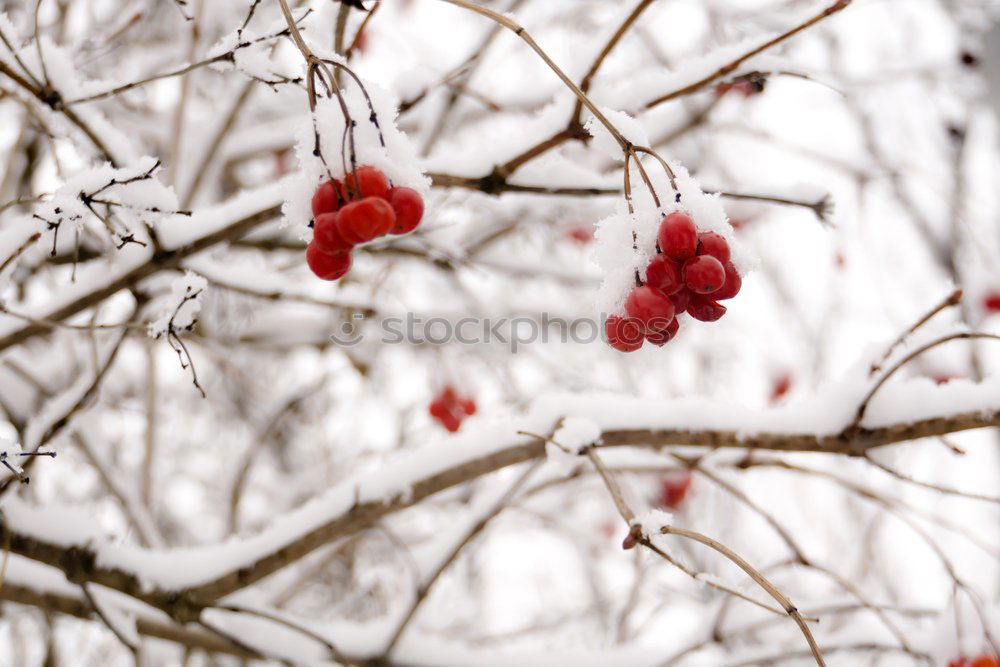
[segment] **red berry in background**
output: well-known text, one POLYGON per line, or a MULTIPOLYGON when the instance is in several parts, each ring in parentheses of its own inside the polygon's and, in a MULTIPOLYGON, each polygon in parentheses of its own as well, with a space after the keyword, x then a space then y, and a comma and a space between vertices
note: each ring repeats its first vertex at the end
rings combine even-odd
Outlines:
POLYGON ((686 286, 696 293, 701 294, 709 294, 722 288, 726 279, 724 266, 714 257, 710 255, 700 255, 686 260, 681 271, 686 286))
POLYGON ((661 252, 671 258, 677 260, 684 260, 695 255, 698 241, 698 233, 694 222, 688 214, 680 211, 675 211, 664 217, 660 224, 658 235, 658 241, 661 252))
POLYGON ((729 262, 724 265, 725 277, 725 281, 722 287, 717 291, 712 294, 713 299, 718 300, 730 299, 736 296, 740 291, 742 284, 742 279, 732 263, 729 262))
POLYGON ((398 235, 407 233, 414 230, 419 224, 422 218, 424 210, 424 204, 422 198, 415 190, 405 187, 396 187, 388 191, 387 198, 397 219, 390 233, 398 235))
POLYGON ((429 406, 429 413, 447 430, 454 433, 459 430, 462 420, 476 412, 476 404, 472 398, 460 396, 452 386, 448 385, 436 396, 429 406))
POLYGON ((324 213, 317 216, 315 221, 313 242, 326 253, 348 252, 354 245, 343 238, 339 230, 338 221, 339 214, 335 212, 331 213, 324 213))
POLYGON ((709 255, 716 258, 720 263, 724 265, 730 261, 730 250, 727 240, 716 232, 707 231, 699 233, 698 237, 699 241, 697 252, 698 255, 709 255))
POLYGON ((726 312, 726 307, 713 300, 701 295, 696 294, 691 299, 691 301, 687 308, 687 313, 695 319, 705 322, 714 322, 721 318, 726 312))
POLYGON ((672 475, 663 477, 660 481, 660 489, 659 506, 671 509, 676 509, 683 503, 687 496, 693 481, 693 479, 690 473, 685 473, 682 475, 672 475))
POLYGON ((960 657, 952 660, 948 662, 948 667, 1000 667, 1000 659, 992 656, 983 655, 976 658, 960 657))
POLYGON ((675 337, 679 329, 679 321, 675 318, 665 329, 654 331, 648 331, 645 335, 645 340, 655 345, 660 346, 664 345, 675 337))
POLYGON ((332 281, 343 277, 349 270, 351 266, 351 256, 349 252, 327 253, 319 246, 314 241, 307 246, 306 255, 307 264, 314 274, 321 279, 332 281))
POLYGON ((784 373, 777 377, 773 382, 769 400, 772 405, 778 403, 788 392, 791 388, 793 379, 789 373, 784 373))
POLYGON ((674 261, 661 253, 651 261, 646 270, 646 284, 668 295, 673 295, 684 287, 680 266, 674 261))
POLYGON ((577 226, 570 229, 566 232, 566 236, 571 240, 582 245, 585 245, 593 241, 594 235, 594 229, 590 226, 577 226))
POLYGON ((649 285, 637 287, 633 290, 626 301, 625 309, 630 318, 639 321, 644 331, 657 331, 665 329, 674 319, 675 313, 675 308, 669 297, 649 285))
POLYGON ((605 330, 608 342, 611 347, 622 352, 629 352, 637 350, 642 347, 644 339, 643 327, 639 322, 630 318, 624 318, 616 315, 608 318, 605 323, 605 330))
POLYGON ((388 233, 395 225, 396 217, 392 207, 386 200, 376 197, 367 197, 359 201, 350 203, 344 206, 338 213, 338 228, 342 236, 346 241, 354 244, 366 242, 388 233))
POLYGON ((320 185, 314 194, 312 200, 312 211, 314 218, 324 213, 335 212, 339 207, 341 200, 338 194, 343 185, 338 181, 334 180, 332 181, 327 181, 320 185))
POLYGON ((453 414, 449 413, 440 418, 440 422, 446 430, 453 433, 458 431, 461 425, 461 418, 453 414))
POLYGON ((1000 312, 1000 292, 992 292, 985 295, 982 300, 983 308, 988 312, 1000 312))
POLYGON ((346 195, 345 199, 354 200, 370 197, 376 197, 385 198, 389 191, 389 183, 382 171, 372 166, 365 165, 357 168, 356 173, 348 172, 344 180, 343 189, 346 195))

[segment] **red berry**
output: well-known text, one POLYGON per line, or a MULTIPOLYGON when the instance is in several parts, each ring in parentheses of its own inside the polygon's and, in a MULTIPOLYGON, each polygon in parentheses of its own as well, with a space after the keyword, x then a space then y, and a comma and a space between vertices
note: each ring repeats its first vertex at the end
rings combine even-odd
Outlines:
POLYGON ((650 286, 659 290, 665 294, 672 295, 679 291, 684 285, 681 275, 681 269, 679 265, 665 255, 659 254, 652 260, 646 270, 646 283, 650 286))
POLYGON ((453 414, 447 414, 439 420, 446 430, 453 433, 458 431, 461 425, 461 419, 453 414))
POLYGON ((670 297, 675 307, 675 313, 680 313, 685 312, 690 304, 692 299, 697 295, 686 287, 684 287, 670 297))
POLYGON ((668 296, 656 289, 647 285, 635 288, 628 297, 625 308, 628 315, 639 322, 645 331, 659 331, 668 327, 675 315, 675 308, 668 296))
POLYGON ((731 262, 727 262, 724 267, 725 273, 725 281, 722 287, 712 294, 713 299, 718 300, 730 299, 736 296, 740 291, 742 284, 742 279, 731 262))
POLYGON ((687 287, 698 294, 708 294, 719 290, 725 282, 725 270, 722 264, 715 258, 709 255, 701 255, 688 259, 684 264, 682 270, 683 279, 687 287))
POLYGON ((774 380, 770 397, 770 403, 773 405, 780 401, 788 392, 792 385, 792 377, 789 373, 784 373, 774 380))
POLYGON ((642 347, 644 336, 641 323, 630 318, 624 318, 616 315, 608 318, 605 324, 605 330, 608 342, 611 347, 622 352, 629 352, 637 350, 642 347))
POLYGON ((723 265, 730 261, 730 249, 727 241, 719 234, 712 231, 700 232, 698 236, 699 242, 697 252, 698 255, 709 255, 714 257, 723 265))
POLYGON ((474 400, 466 398, 468 399, 463 399, 460 403, 460 407, 465 414, 470 416, 476 414, 477 406, 474 400))
POLYGON ((648 331, 645 336, 645 340, 655 345, 660 346, 664 345, 675 337, 679 329, 679 321, 675 318, 666 328, 658 331, 648 331))
POLYGON ((1000 667, 1000 658, 983 655, 972 660, 969 667, 1000 667))
POLYGON ((442 400, 439 398, 431 402, 429 408, 429 412, 434 418, 440 419, 450 413, 442 400))
POLYGON ((382 171, 372 166, 367 165, 356 168, 356 174, 349 171, 344 180, 343 190, 348 200, 357 200, 369 197, 376 197, 385 198, 389 191, 389 183, 382 171))
POLYGON ((343 277, 349 270, 351 266, 351 256, 349 252, 327 253, 314 242, 307 246, 306 254, 307 264, 314 274, 321 279, 332 281, 343 277))
POLYGON ((386 200, 375 197, 367 197, 360 201, 349 203, 340 210, 338 216, 338 228, 343 238, 348 242, 356 244, 368 241, 388 233, 394 226, 396 218, 392 208, 386 200))
POLYGON ((982 302, 984 309, 989 312, 1000 312, 1000 292, 992 292, 984 296, 982 302))
POLYGON ((680 211, 675 211, 664 217, 660 225, 658 235, 658 241, 661 251, 669 257, 676 260, 684 260, 695 255, 698 241, 698 233, 693 220, 688 214, 680 211))
POLYGON ((324 213, 317 216, 314 225, 314 242, 325 252, 330 253, 345 252, 350 251, 353 245, 344 239, 340 233, 337 221, 339 216, 335 211, 331 213, 324 213))
POLYGON ((687 308, 687 312, 695 319, 705 322, 714 322, 721 318, 726 312, 726 308, 715 301, 700 295, 694 295, 690 303, 687 308))
POLYGON ((334 180, 330 180, 321 184, 314 194, 312 200, 312 211, 314 218, 322 214, 334 212, 338 209, 341 202, 338 192, 342 187, 341 182, 334 180))
POLYGON ((661 506, 671 509, 675 509, 679 507, 686 498, 692 484, 693 479, 690 473, 686 473, 681 476, 668 476, 661 479, 660 484, 660 497, 659 502, 661 506))
POLYGON ((568 238, 582 245, 586 245, 592 241, 594 237, 594 231, 592 227, 577 226, 572 228, 566 232, 568 238))
POLYGON ((415 190, 405 187, 397 187, 389 190, 387 197, 395 213, 396 221, 391 233, 398 235, 407 233, 414 230, 419 224, 422 218, 424 210, 424 204, 422 198, 415 190))

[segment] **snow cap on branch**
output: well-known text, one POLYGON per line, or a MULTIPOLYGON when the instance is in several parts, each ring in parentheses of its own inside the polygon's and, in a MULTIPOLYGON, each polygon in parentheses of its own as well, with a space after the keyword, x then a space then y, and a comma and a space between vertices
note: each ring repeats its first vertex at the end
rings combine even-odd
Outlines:
MULTIPOLYGON (((362 80, 371 100, 374 116, 365 97, 351 77, 344 75, 342 93, 354 124, 353 132, 357 166, 372 165, 384 172, 391 185, 411 187, 423 196, 429 191, 430 183, 420 168, 418 152, 407 136, 396 127, 397 105, 390 93, 375 84, 362 80)), ((283 215, 286 223, 304 229, 312 218, 310 203, 316 188, 331 177, 342 179, 351 168, 351 141, 349 133, 345 135, 345 121, 338 99, 321 97, 312 118, 305 117, 298 129, 295 151, 299 166, 298 174, 287 182, 283 215), (320 137, 321 157, 314 154, 316 131, 320 137)))
POLYGON ((179 331, 191 326, 197 321, 197 317, 201 310, 203 297, 207 286, 207 279, 188 270, 184 275, 177 278, 172 284, 169 296, 164 302, 163 308, 159 316, 148 325, 148 335, 153 338, 157 338, 171 331, 179 331))

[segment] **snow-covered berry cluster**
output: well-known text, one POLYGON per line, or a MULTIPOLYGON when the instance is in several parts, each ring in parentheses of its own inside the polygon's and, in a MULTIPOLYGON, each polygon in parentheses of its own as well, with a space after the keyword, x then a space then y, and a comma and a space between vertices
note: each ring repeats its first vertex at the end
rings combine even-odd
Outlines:
POLYGON ((475 401, 470 397, 461 395, 451 386, 445 386, 429 405, 429 414, 447 430, 453 433, 458 431, 463 420, 467 417, 475 414, 477 407, 475 401))
POLYGON ((392 187, 382 171, 372 166, 361 166, 342 181, 335 179, 327 180, 316 191, 312 199, 312 211, 314 218, 314 235, 306 250, 307 263, 314 274, 324 280, 336 280, 344 276, 351 268, 351 251, 354 246, 388 234, 400 235, 413 231, 420 223, 424 210, 423 199, 417 191, 407 187, 392 187))
POLYGON ((641 348, 645 340, 660 347, 673 339, 679 329, 679 316, 685 312, 695 319, 712 323, 725 315, 726 309, 719 301, 733 298, 741 289, 742 279, 732 262, 728 243, 720 234, 710 231, 699 232, 692 217, 684 211, 674 211, 663 218, 659 226, 657 253, 645 270, 645 282, 632 289, 625 304, 626 317, 616 315, 608 318, 605 325, 608 344, 618 351, 630 352, 641 348))

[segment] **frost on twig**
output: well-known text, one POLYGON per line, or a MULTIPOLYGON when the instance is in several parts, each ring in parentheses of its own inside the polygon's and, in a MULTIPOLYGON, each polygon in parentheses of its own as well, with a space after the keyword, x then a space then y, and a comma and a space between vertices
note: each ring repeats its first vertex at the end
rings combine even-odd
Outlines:
POLYGON ((158 318, 150 322, 148 329, 148 336, 157 339, 165 336, 171 347, 178 356, 182 369, 190 369, 194 386, 205 397, 205 391, 200 385, 191 354, 181 337, 182 333, 192 331, 197 323, 202 304, 202 297, 207 287, 207 280, 189 271, 173 283, 167 305, 158 318))
POLYGON ((38 456, 43 457, 56 458, 56 452, 26 452, 22 451, 21 445, 0 437, 0 464, 4 467, 21 483, 28 484, 31 480, 24 471, 21 462, 28 457, 38 456))
POLYGON ((109 235, 118 250, 131 243, 147 246, 145 229, 165 216, 188 213, 179 210, 178 201, 172 189, 159 182, 156 177, 161 165, 160 160, 145 156, 133 166, 117 169, 107 164, 77 173, 57 189, 52 198, 39 205, 32 217, 46 224, 45 232, 52 231, 51 255, 56 256, 59 243, 59 233, 67 222, 78 233, 95 224, 109 235))

